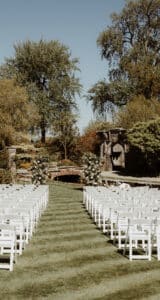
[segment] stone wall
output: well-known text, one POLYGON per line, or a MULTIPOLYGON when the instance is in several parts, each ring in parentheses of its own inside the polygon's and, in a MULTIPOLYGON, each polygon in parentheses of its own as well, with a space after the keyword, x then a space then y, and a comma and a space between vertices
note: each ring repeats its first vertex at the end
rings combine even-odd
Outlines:
POLYGON ((101 135, 102 138, 103 136, 103 141, 100 147, 100 158, 102 165, 102 170, 105 171, 109 171, 123 169, 125 168, 125 151, 126 147, 124 139, 124 136, 125 130, 121 128, 116 128, 108 131, 101 131, 97 133, 101 135))

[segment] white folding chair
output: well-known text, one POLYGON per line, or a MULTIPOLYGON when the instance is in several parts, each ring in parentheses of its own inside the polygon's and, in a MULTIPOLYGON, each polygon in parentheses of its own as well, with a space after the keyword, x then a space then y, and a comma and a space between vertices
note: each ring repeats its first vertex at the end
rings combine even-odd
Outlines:
POLYGON ((9 258, 8 255, 5 260, 5 257, 3 257, 4 262, 1 261, 0 265, 0 269, 8 269, 13 272, 13 268, 14 258, 16 254, 15 247, 16 249, 16 241, 15 230, 13 226, 2 224, 0 224, 0 253, 2 257, 5 254, 9 254, 9 258), (10 259, 8 263, 6 263, 6 259, 10 259))
POLYGON ((23 250, 25 246, 25 229, 24 222, 22 217, 17 215, 7 215, 3 217, 2 223, 7 224, 13 226, 15 230, 16 240, 16 254, 22 255, 22 250, 23 250))
POLYGON ((129 260, 138 259, 146 259, 151 260, 151 221, 146 219, 129 219, 128 229, 127 234, 124 251, 124 254, 126 254, 127 243, 128 243, 129 251, 129 260), (136 253, 134 253, 134 252, 136 248, 136 253), (140 251, 141 253, 138 252, 140 251))
POLYGON ((127 212, 119 212, 117 216, 117 221, 115 225, 114 240, 114 245, 118 240, 118 249, 120 249, 124 248, 125 245, 125 241, 127 237, 128 223, 129 218, 131 218, 131 213, 127 212))

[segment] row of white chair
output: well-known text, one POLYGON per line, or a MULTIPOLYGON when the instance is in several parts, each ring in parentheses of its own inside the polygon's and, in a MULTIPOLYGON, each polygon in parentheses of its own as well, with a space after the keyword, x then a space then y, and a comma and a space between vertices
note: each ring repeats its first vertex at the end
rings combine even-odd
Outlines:
POLYGON ((17 255, 21 255, 23 250, 28 243, 32 236, 37 226, 40 217, 42 213, 45 209, 47 205, 49 193, 48 186, 44 186, 46 185, 36 187, 33 185, 29 185, 25 186, 21 185, 15 185, 11 186, 5 185, 0 185, 0 250, 1 258, 0 269, 8 269, 12 272, 14 261, 16 261, 17 255))
POLYGON ((126 255, 127 251, 129 251, 129 260, 138 259, 146 259, 151 260, 152 252, 154 248, 156 248, 158 260, 160 260, 160 195, 159 190, 155 188, 143 187, 137 187, 133 188, 129 187, 125 188, 117 187, 94 187, 88 186, 84 187, 83 198, 84 205, 98 227, 102 228, 103 232, 107 234, 114 243, 117 244, 119 249, 123 249, 123 253, 126 255), (141 252, 136 249, 143 250, 141 252))

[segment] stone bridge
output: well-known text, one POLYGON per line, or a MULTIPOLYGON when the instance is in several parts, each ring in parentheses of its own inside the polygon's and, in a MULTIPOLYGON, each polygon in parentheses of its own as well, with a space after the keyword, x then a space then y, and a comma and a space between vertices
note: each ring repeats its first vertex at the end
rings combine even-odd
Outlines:
POLYGON ((53 180, 58 177, 65 176, 77 176, 81 177, 82 175, 82 168, 78 167, 70 166, 65 166, 63 167, 58 167, 50 169, 49 168, 50 179, 54 179, 53 180))

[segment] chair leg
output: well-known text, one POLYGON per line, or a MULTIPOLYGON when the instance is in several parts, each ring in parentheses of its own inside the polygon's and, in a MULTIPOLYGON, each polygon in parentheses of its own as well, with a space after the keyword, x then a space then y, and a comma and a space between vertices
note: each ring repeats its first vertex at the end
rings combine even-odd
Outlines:
POLYGON ((129 260, 132 261, 132 253, 133 255, 132 250, 133 252, 132 245, 132 238, 130 238, 129 241, 129 260))
POLYGON ((14 247, 12 244, 11 248, 10 259, 10 263, 9 270, 12 271, 13 271, 13 267, 14 257, 14 247))

